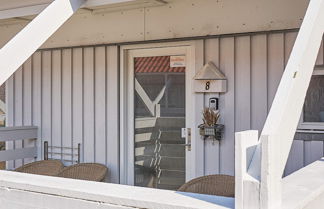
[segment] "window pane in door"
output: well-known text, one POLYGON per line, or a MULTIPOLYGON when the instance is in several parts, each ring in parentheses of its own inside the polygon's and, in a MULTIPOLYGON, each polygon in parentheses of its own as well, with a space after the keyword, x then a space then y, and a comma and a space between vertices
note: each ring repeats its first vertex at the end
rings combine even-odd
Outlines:
POLYGON ((158 57, 139 57, 134 59, 135 67, 135 99, 134 103, 135 125, 135 185, 138 186, 176 190, 185 182, 185 147, 183 146, 185 139, 181 138, 181 128, 185 127, 185 67, 170 67, 170 56, 160 56, 158 57))
POLYGON ((320 75, 314 75, 311 80, 307 94, 305 101, 304 108, 303 121, 306 122, 324 122, 324 76, 320 75))

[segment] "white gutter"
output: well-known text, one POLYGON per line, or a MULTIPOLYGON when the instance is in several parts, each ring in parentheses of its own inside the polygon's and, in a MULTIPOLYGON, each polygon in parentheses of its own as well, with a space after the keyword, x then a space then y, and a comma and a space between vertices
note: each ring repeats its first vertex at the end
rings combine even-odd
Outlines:
POLYGON ((36 5, 25 7, 11 9, 3 10, 0 11, 0 19, 8 19, 18 17, 22 17, 35 15, 40 13, 50 4, 39 4, 41 5, 36 5))
POLYGON ((118 3, 124 3, 133 2, 136 0, 88 0, 84 5, 83 7, 94 7, 106 5, 118 3))

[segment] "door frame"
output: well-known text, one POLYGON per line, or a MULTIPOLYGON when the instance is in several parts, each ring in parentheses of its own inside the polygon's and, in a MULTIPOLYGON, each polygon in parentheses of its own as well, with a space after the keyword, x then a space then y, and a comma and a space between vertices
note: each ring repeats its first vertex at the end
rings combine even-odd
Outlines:
POLYGON ((204 98, 203 94, 194 93, 193 88, 193 78, 195 74, 204 64, 203 55, 203 40, 198 40, 194 41, 175 42, 165 43, 161 43, 134 45, 121 46, 120 51, 120 184, 134 185, 134 102, 134 73, 129 63, 132 57, 137 56, 156 56, 186 54, 186 128, 191 128, 191 141, 192 147, 191 151, 186 151, 186 181, 204 175, 204 142, 201 138, 197 127, 201 122, 201 112, 204 106, 204 98))

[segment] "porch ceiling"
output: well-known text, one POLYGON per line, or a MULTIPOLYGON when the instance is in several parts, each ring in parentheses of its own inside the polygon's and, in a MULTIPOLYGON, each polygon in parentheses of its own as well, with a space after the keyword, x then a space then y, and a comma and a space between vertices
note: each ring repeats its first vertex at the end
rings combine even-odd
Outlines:
POLYGON ((0 11, 4 10, 20 8, 32 6, 44 4, 48 4, 52 2, 54 0, 2 0, 0 4, 0 11))
MULTIPOLYGON (((0 4, 0 22, 6 21, 19 20, 27 20, 27 21, 32 19, 52 2, 54 0, 3 0, 0 4)), ((112 12, 116 11, 133 9, 145 7, 151 7, 160 6, 165 4, 171 0, 124 0, 121 2, 116 3, 116 0, 88 0, 79 12, 88 12, 99 13, 112 12)))

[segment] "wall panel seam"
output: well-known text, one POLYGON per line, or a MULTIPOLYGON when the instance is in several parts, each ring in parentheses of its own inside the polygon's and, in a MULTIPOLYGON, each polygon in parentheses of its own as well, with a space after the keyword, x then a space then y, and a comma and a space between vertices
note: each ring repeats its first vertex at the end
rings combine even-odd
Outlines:
POLYGON ((254 43, 253 45, 254 37, 252 36, 250 36, 250 129, 255 129, 256 125, 255 127, 254 114, 255 116, 253 109, 255 103, 253 102, 254 96, 253 92, 254 82, 253 76, 254 74, 254 61, 253 63, 254 57, 254 43))
MULTIPOLYGON (((71 104, 70 115, 71 119, 70 123, 71 129, 71 147, 74 148, 74 114, 73 110, 74 104, 74 99, 73 101, 74 95, 74 87, 73 89, 74 83, 74 64, 73 59, 74 55, 74 51, 75 50, 71 49, 70 59, 71 65, 71 77, 70 75, 71 81, 70 79, 71 96, 70 100, 71 104)), ((72 149, 72 161, 74 161, 74 149, 72 149)))
MULTIPOLYGON (((221 139, 219 142, 218 150, 219 148, 218 153, 218 174, 222 173, 221 172, 221 139)), ((221 38, 218 38, 218 55, 219 69, 221 65, 221 38)), ((225 117, 223 117, 223 123, 225 123, 225 117)), ((219 96, 220 98, 222 97, 220 96, 219 96)))
POLYGON ((63 85, 63 75, 62 77, 63 71, 63 51, 61 48, 60 53, 60 121, 61 119, 60 126, 60 135, 61 151, 61 160, 63 160, 63 147, 62 149, 63 143, 63 101, 63 89, 62 91, 63 85))
POLYGON ((41 86, 40 93, 40 103, 41 101, 40 110, 40 115, 41 121, 40 120, 41 137, 40 135, 41 139, 41 158, 43 158, 43 57, 44 59, 43 54, 43 52, 40 52, 40 53, 41 58, 40 56, 41 61, 40 66, 41 66, 40 73, 40 88, 41 86))
MULTIPOLYGON (((51 132, 50 136, 51 146, 53 146, 53 120, 52 122, 53 116, 53 51, 51 51, 50 70, 50 116, 51 120, 50 131, 51 132)), ((53 154, 51 152, 51 158, 53 158, 53 154)))
POLYGON ((284 67, 283 72, 285 70, 286 64, 286 57, 287 59, 286 54, 287 53, 286 46, 286 34, 284 31, 283 36, 283 51, 284 49, 283 56, 283 65, 284 67))
MULTIPOLYGON (((16 74, 14 74, 13 77, 13 118, 12 123, 13 121, 12 125, 15 126, 16 124, 16 99, 15 101, 16 95, 16 74)), ((14 140, 13 145, 13 149, 17 148, 16 147, 16 143, 14 140)), ((16 161, 13 161, 13 166, 15 169, 16 165, 16 161)))
POLYGON ((96 158, 96 125, 96 101, 97 97, 96 92, 96 59, 96 51, 97 47, 93 47, 93 98, 94 96, 93 105, 93 127, 94 139, 93 137, 94 143, 93 149, 94 153, 94 161, 95 163, 97 159, 96 158))
MULTIPOLYGON (((219 162, 218 162, 219 164, 218 173, 221 174, 222 165, 221 163, 222 157, 221 153, 222 149, 221 143, 222 144, 220 140, 219 142, 219 162)), ((218 53, 219 59, 219 68, 220 68, 222 63, 221 60, 221 48, 222 50, 221 45, 222 41, 221 40, 223 39, 219 38, 218 39, 218 43, 219 41, 218 47, 219 55, 218 53)), ((223 122, 225 125, 225 121, 226 119, 224 116, 223 118, 223 122)), ((224 138, 225 133, 223 136, 224 138)), ((226 108, 225 106, 224 108, 226 108)), ((228 86, 228 83, 227 84, 228 86)))
MULTIPOLYGON (((34 121, 34 55, 35 57, 34 53, 31 57, 31 111, 30 109, 31 113, 31 125, 35 126, 34 121)), ((36 147, 37 146, 37 142, 39 139, 40 141, 39 136, 37 140, 37 141, 34 142, 34 146, 36 147)), ((35 158, 34 161, 36 160, 35 158)))
MULTIPOLYGON (((21 82, 22 82, 21 86, 22 86, 21 90, 20 94, 21 92, 21 101, 22 99, 21 104, 22 102, 21 111, 22 115, 21 116, 21 125, 24 126, 25 124, 25 95, 24 91, 25 83, 25 67, 26 63, 24 63, 21 67, 22 73, 22 77, 21 82)), ((21 145, 23 149, 25 145, 25 141, 23 140, 21 140, 21 145)), ((22 159, 22 165, 24 165, 24 163, 25 159, 22 159)))
POLYGON ((107 152, 108 152, 107 148, 108 144, 108 115, 107 117, 108 111, 107 112, 108 107, 108 75, 107 70, 108 72, 108 62, 107 57, 109 56, 107 51, 108 49, 106 45, 104 49, 105 53, 105 86, 105 163, 108 167, 108 157, 107 152))
POLYGON ((236 113, 237 113, 236 109, 237 105, 236 107, 236 102, 235 100, 237 96, 236 86, 237 87, 235 84, 239 81, 237 81, 237 77, 235 76, 236 68, 237 56, 238 58, 237 53, 237 44, 238 46, 237 41, 238 41, 236 37, 233 37, 234 41, 234 53, 233 57, 234 56, 233 60, 234 60, 233 66, 234 66, 233 72, 234 76, 233 74, 234 79, 233 77, 234 89, 233 87, 234 95, 234 101, 233 99, 234 107, 233 111, 234 119, 234 131, 237 131, 235 126, 236 124, 236 117, 237 119, 236 113))
MULTIPOLYGON (((206 147, 206 142, 207 141, 203 140, 203 174, 206 175, 205 173, 206 171, 206 152, 205 145, 206 147)), ((202 49, 203 53, 203 65, 207 64, 206 63, 206 50, 205 52, 206 48, 206 40, 203 40, 203 51, 202 49)), ((206 107, 205 100, 206 99, 203 99, 203 105, 204 109, 206 107)), ((207 98, 206 97, 206 93, 203 93, 203 98, 207 98)))
POLYGON ((85 101, 84 92, 85 86, 84 88, 85 78, 84 73, 85 75, 84 69, 85 71, 84 66, 85 66, 84 59, 85 55, 84 57, 84 48, 82 48, 82 160, 84 163, 84 150, 85 152, 84 143, 84 133, 85 135, 84 129, 85 125, 84 127, 84 122, 85 116, 84 118, 85 110, 84 105, 85 101))
POLYGON ((117 92, 118 90, 117 99, 117 110, 118 108, 117 115, 117 139, 117 147, 118 145, 117 152, 117 167, 118 165, 117 173, 118 183, 120 183, 120 161, 121 163, 120 156, 120 146, 121 142, 120 135, 121 137, 120 128, 120 118, 121 114, 120 101, 120 92, 121 88, 120 86, 121 68, 120 70, 121 65, 120 46, 116 46, 118 47, 115 49, 117 52, 117 78, 117 92))
POLYGON ((266 82, 266 90, 267 96, 266 94, 267 103, 266 101, 267 107, 267 115, 269 112, 269 107, 270 109, 269 102, 269 81, 268 83, 269 79, 269 36, 270 35, 266 34, 266 79, 267 77, 266 82))

